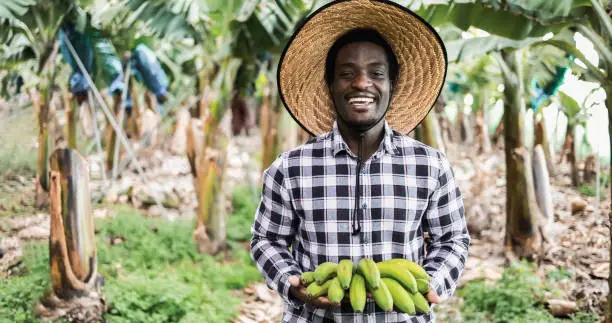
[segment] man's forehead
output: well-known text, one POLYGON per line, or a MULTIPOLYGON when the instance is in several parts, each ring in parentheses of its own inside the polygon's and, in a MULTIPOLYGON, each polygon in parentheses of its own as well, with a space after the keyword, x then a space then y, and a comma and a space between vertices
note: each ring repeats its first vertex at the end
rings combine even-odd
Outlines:
POLYGON ((347 44, 340 49, 336 58, 336 63, 339 65, 344 65, 350 63, 356 63, 362 60, 367 60, 368 65, 373 64, 388 65, 388 59, 384 49, 375 43, 363 41, 365 42, 355 42, 347 44))

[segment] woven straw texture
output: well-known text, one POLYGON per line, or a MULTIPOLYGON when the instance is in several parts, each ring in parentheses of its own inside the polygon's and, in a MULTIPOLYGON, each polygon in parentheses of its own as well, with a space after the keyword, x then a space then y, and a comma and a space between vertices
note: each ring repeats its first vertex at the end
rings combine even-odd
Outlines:
POLYGON ((439 94, 445 78, 447 63, 445 50, 441 40, 432 28, 408 10, 384 1, 357 0, 337 2, 315 14, 296 32, 285 51, 279 67, 279 90, 286 107, 296 120, 306 130, 312 134, 319 135, 331 130, 335 117, 332 101, 324 79, 326 55, 332 44, 345 33, 356 28, 371 28, 376 30, 387 40, 397 57, 400 69, 398 80, 386 118, 392 128, 401 133, 405 134, 413 130, 424 118, 433 105, 439 94))

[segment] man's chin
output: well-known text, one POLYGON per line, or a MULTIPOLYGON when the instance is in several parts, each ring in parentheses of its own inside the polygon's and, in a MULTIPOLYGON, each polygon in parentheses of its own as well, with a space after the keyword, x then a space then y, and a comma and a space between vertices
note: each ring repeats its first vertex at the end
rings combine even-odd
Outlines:
POLYGON ((376 123, 377 119, 370 119, 366 120, 347 120, 346 124, 351 128, 353 129, 362 130, 367 130, 373 126, 376 123))

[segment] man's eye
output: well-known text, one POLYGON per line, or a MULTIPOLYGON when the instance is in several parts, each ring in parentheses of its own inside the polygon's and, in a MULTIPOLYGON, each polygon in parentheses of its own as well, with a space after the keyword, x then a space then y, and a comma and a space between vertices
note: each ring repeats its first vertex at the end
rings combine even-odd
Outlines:
POLYGON ((376 78, 381 78, 385 77, 385 73, 381 71, 375 71, 377 72, 372 72, 371 75, 376 78))
POLYGON ((344 78, 351 78, 353 77, 353 73, 349 71, 339 72, 339 77, 344 78))

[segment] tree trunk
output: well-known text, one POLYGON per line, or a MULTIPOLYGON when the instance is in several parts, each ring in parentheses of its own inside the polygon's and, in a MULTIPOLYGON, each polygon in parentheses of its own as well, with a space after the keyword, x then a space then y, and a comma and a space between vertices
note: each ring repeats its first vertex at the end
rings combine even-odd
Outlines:
POLYGON ((597 173, 596 166, 597 168, 596 158, 599 158, 594 154, 589 154, 585 159, 583 168, 582 173, 582 183, 591 184, 595 184, 598 177, 597 178, 597 173))
POLYGON ((246 98, 237 91, 234 95, 231 102, 231 131, 233 136, 241 135, 243 128, 248 137, 250 129, 254 126, 254 119, 249 108, 247 104, 246 98))
POLYGON ((550 147, 550 143, 549 143, 545 124, 544 115, 540 113, 540 118, 535 122, 534 131, 534 147, 539 144, 542 146, 544 154, 546 158, 546 163, 549 175, 554 177, 554 165, 550 147))
POLYGON ((564 145, 563 152, 567 152, 567 159, 570 164, 571 168, 571 181, 573 187, 578 187, 580 184, 580 177, 578 163, 577 159, 577 155, 575 139, 575 125, 568 123, 566 130, 566 137, 564 145))
MULTIPOLYGON (((109 121, 106 128, 106 134, 107 142, 105 155, 105 169, 108 171, 113 171, 115 161, 114 156, 117 143, 117 135, 109 121)), ((115 119, 119 121, 119 116, 121 104, 121 96, 118 92, 113 95, 113 111, 115 119)), ((119 148, 119 149, 121 153, 121 148, 119 148)), ((118 125, 121 127, 123 125, 118 125)))
POLYGON ((440 126, 438 122, 437 115, 434 111, 430 111, 430 112, 425 118, 423 122, 419 127, 421 132, 422 138, 422 142, 429 146, 439 150, 443 153, 447 153, 445 147, 442 137, 440 126))
POLYGON ((468 131, 466 124, 467 126, 466 117, 464 111, 464 104, 462 103, 458 103, 458 111, 457 115, 456 128, 458 132, 458 136, 456 137, 460 138, 461 142, 464 143, 469 143, 469 129, 468 131))
POLYGON ((475 126, 476 130, 476 135, 478 147, 478 154, 487 153, 491 153, 491 143, 488 132, 488 127, 484 115, 484 111, 485 107, 483 105, 480 110, 476 114, 475 126))
POLYGON ((524 119, 525 109, 523 99, 521 51, 517 51, 513 53, 503 53, 503 58, 499 63, 504 65, 504 138, 506 162, 506 179, 507 183, 506 198, 507 217, 506 226, 505 248, 508 256, 521 258, 534 259, 540 250, 542 243, 542 236, 540 228, 542 224, 542 216, 539 210, 536 200, 530 154, 524 146, 524 119))
POLYGON ((186 149, 186 141, 187 143, 186 135, 187 129, 189 125, 191 117, 188 110, 183 106, 176 112, 176 121, 174 133, 172 138, 172 142, 171 151, 175 154, 182 154, 186 149))
POLYGON ((74 150, 70 149, 57 149, 50 158, 50 192, 51 200, 50 207, 51 227, 49 245, 52 292, 44 297, 37 308, 37 314, 46 319, 56 320, 62 316, 69 320, 91 322, 100 321, 105 310, 105 303, 99 292, 101 279, 97 271, 97 254, 95 244, 94 225, 90 202, 90 194, 87 161, 74 150))
POLYGON ((486 153, 490 153, 492 149, 491 142, 491 140, 489 132, 489 113, 488 109, 489 109, 488 105, 489 99, 488 93, 485 91, 483 102, 482 101, 481 107, 483 123, 483 131, 485 136, 482 138, 484 139, 483 146, 483 151, 486 153))
POLYGON ((48 164, 49 146, 50 146, 48 130, 49 110, 47 95, 49 95, 47 91, 38 92, 34 89, 30 89, 30 96, 37 112, 38 126, 38 157, 36 178, 35 199, 35 204, 36 208, 41 209, 47 206, 49 202, 49 197, 48 193, 49 187, 48 164))
MULTIPOLYGON (((90 100, 89 102, 89 96, 87 101, 86 99, 79 107, 77 120, 79 121, 81 132, 86 138, 90 139, 95 136, 94 127, 95 129, 95 124, 93 119, 95 116, 89 112, 93 110, 88 107, 90 100)), ((88 96, 93 95, 89 93, 88 96)))
POLYGON ((194 184, 198 201, 196 227, 193 234, 199 253, 216 254, 226 246, 226 219, 227 211, 225 198, 222 193, 223 179, 227 163, 227 147, 229 134, 220 126, 221 114, 223 110, 221 105, 226 103, 221 96, 216 96, 211 92, 211 100, 206 102, 209 106, 200 106, 202 112, 205 116, 202 140, 197 140, 197 134, 193 133, 193 127, 188 135, 188 154, 195 172, 194 184), (200 150, 192 147, 198 141, 202 142, 200 150))
POLYGON ((132 82, 130 79, 130 85, 128 89, 132 102, 131 112, 126 121, 127 125, 126 135, 132 139, 139 139, 142 135, 142 121, 141 117, 143 112, 141 108, 139 98, 137 95, 137 93, 131 83, 132 82))
POLYGON ((537 203, 543 216, 547 221, 547 223, 552 223, 554 210, 553 207, 550 179, 548 171, 546 167, 546 159, 543 147, 539 144, 537 144, 534 149, 533 158, 533 174, 537 203))
MULTIPOLYGON (((65 107, 67 108, 65 112, 66 114, 66 135, 68 147, 72 149, 77 150, 77 139, 78 119, 79 121, 78 115, 79 105, 75 100, 69 99, 69 103, 65 107)), ((71 95, 68 92, 67 95, 71 95)))
POLYGON ((154 94, 148 91, 146 91, 145 94, 145 100, 146 108, 156 113, 158 112, 157 105, 157 100, 154 94))
POLYGON ((504 132, 504 115, 506 114, 503 114, 501 119, 496 128, 492 137, 492 141, 494 145, 498 145, 497 144, 500 138, 504 132))
POLYGON ((474 132, 475 124, 474 126, 473 114, 465 114, 463 120, 462 131, 465 132, 466 143, 471 144, 469 145, 474 144, 475 135, 474 132))
MULTIPOLYGON (((609 134, 610 153, 612 150, 612 80, 609 79, 608 84, 604 88, 606 95, 606 101, 605 101, 608 112, 609 134)), ((609 292, 607 297, 608 299, 606 318, 606 323, 612 323, 612 293, 609 292)), ((612 240, 612 212, 608 212, 609 222, 610 237, 612 240)), ((608 282, 609 291, 611 291, 612 291, 612 269, 609 273, 608 282)), ((610 245, 609 254, 610 268, 612 268, 612 244, 610 245)), ((609 178, 612 178, 612 152, 610 158, 609 178)), ((612 196, 612 185, 610 185, 611 190, 609 195, 612 196)), ((612 77, 612 74, 608 73, 609 78, 612 77)))
POLYGON ((277 94, 272 89, 269 83, 264 91, 264 94, 261 107, 261 118, 262 152, 262 172, 269 167, 276 158, 280 152, 280 136, 279 126, 282 106, 281 106, 280 102, 274 102, 272 94, 277 94))

